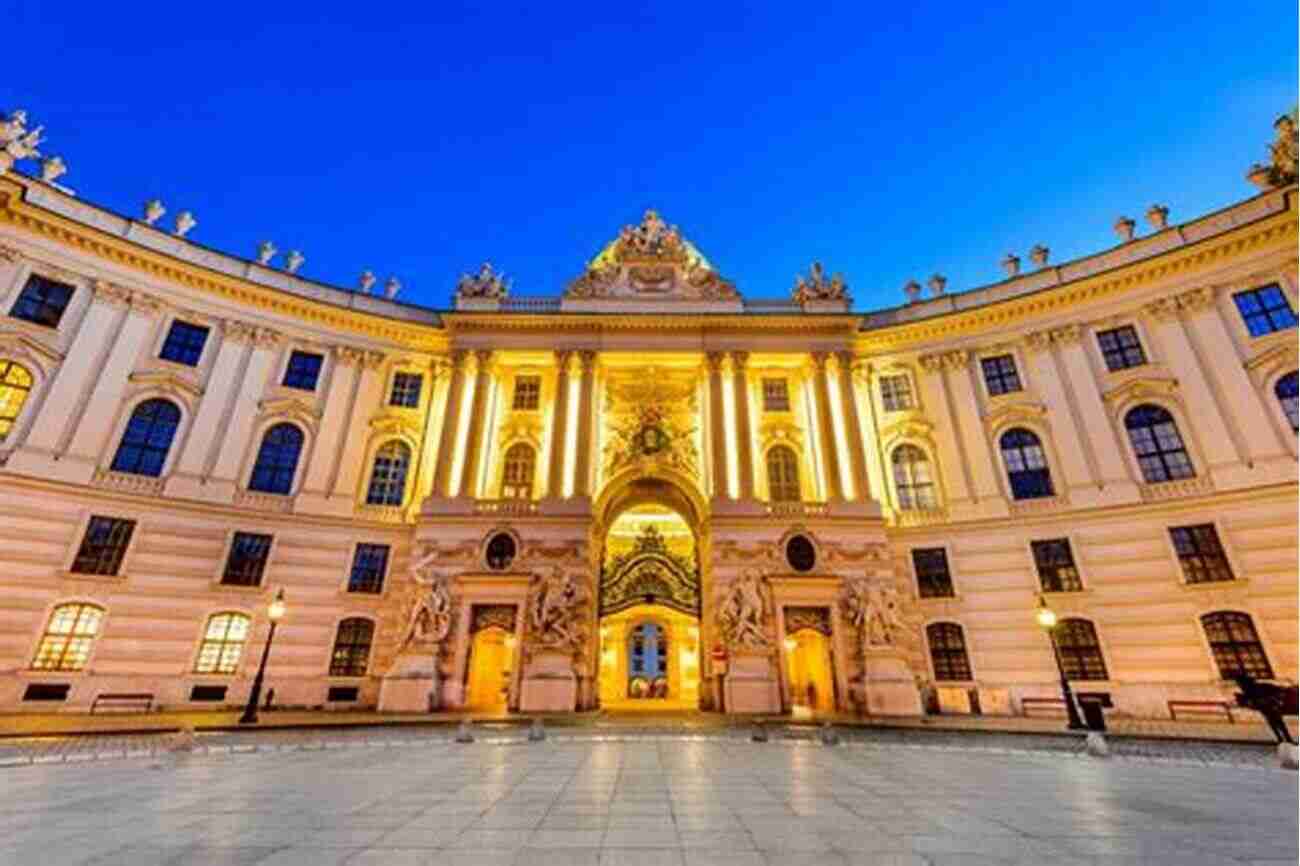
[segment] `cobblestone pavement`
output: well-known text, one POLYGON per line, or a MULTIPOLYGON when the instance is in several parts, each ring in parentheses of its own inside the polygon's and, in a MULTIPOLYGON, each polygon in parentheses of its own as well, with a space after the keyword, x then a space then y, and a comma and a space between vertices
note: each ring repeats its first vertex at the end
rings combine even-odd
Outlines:
POLYGON ((409 746, 268 754, 183 755, 79 765, 53 764, 10 768, 0 800, 0 863, 82 866, 205 864, 284 866, 459 864, 733 866, 1019 864, 1117 866, 1296 863, 1297 857, 1297 775, 1278 770, 1085 760, 1044 752, 995 754, 968 749, 830 747, 803 741, 756 743, 737 737, 680 737, 610 740, 589 737, 564 742, 452 744, 433 736, 409 746))
MULTIPOLYGON (((381 747, 411 747, 452 741, 456 727, 377 726, 324 729, 275 729, 201 733, 195 738, 195 752, 201 755, 381 747)), ((993 753, 1049 753, 1085 757, 1083 737, 1077 735, 904 728, 870 728, 838 726, 834 729, 848 748, 965 751, 993 753)), ((0 768, 35 764, 138 758, 169 751, 175 743, 175 734, 111 734, 13 739, 0 743, 0 768)), ((1111 761, 1156 761, 1264 768, 1277 767, 1276 750, 1269 744, 1126 737, 1109 737, 1111 761)), ((549 738, 555 742, 643 740, 660 739, 746 741, 752 736, 752 725, 696 724, 690 721, 659 720, 639 725, 627 719, 610 722, 548 728, 549 738)), ((517 722, 481 722, 471 726, 479 741, 506 743, 527 741, 527 727, 517 722)), ((805 725, 772 724, 764 726, 772 741, 810 741, 818 738, 819 728, 805 725)))

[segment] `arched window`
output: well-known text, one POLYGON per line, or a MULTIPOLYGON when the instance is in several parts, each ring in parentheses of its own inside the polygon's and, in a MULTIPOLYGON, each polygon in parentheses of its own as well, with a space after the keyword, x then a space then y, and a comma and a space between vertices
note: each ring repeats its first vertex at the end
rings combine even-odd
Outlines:
POLYGON ((535 467, 535 451, 530 445, 521 442, 513 445, 505 452, 502 485, 502 497, 509 499, 529 499, 532 495, 535 467))
POLYGON ((1229 611, 1217 611, 1201 616, 1202 625, 1221 676, 1225 679, 1230 679, 1242 674, 1246 674, 1257 679, 1272 679, 1273 673, 1250 616, 1244 613, 1229 611))
POLYGON ((1074 680, 1106 680, 1108 676, 1097 633, 1092 623, 1086 619, 1068 618, 1060 621, 1054 635, 1061 666, 1068 678, 1074 680))
POLYGON ((331 658, 330 676, 360 677, 366 674, 374 633, 374 622, 369 619, 358 617, 341 620, 339 624, 331 658))
POLYGON ((164 399, 150 399, 139 404, 130 417, 111 466, 111 471, 156 477, 161 475, 181 417, 180 409, 173 403, 164 399))
POLYGON ((0 359, 0 441, 3 441, 16 421, 29 395, 33 385, 33 377, 27 369, 8 359, 0 359))
POLYGON ((1054 496, 1054 492, 1049 469, 1040 439, 1031 431, 1021 428, 1015 428, 1005 432, 1000 439, 1000 447, 1006 468, 1013 498, 1017 500, 1054 496))
POLYGON ((768 450, 766 459, 770 500, 774 502, 796 502, 801 500, 801 492, 798 471, 798 459, 794 450, 787 446, 779 445, 768 450))
POLYGON ((937 508, 937 497, 930 463, 924 451, 915 445, 905 444, 895 449, 892 456, 892 461, 897 501, 900 509, 907 510, 931 510, 937 508))
POLYGON ((936 681, 968 681, 973 679, 966 648, 963 629, 959 624, 948 622, 931 623, 925 628, 936 681))
MULTIPOLYGON (((1274 386, 1274 392, 1294 432, 1300 432, 1300 417, 1298 417, 1298 395, 1300 395, 1300 383, 1297 371, 1292 371, 1279 378, 1274 386)), ((3 392, 0 392, 0 438, 3 438, 4 428, 4 401, 3 392)))
POLYGON ((249 490, 275 494, 288 495, 292 487, 300 454, 304 443, 304 435, 295 425, 287 423, 280 423, 270 428, 265 434, 261 444, 249 483, 249 490))
POLYGON ((378 505, 400 506, 404 500, 406 479, 410 463, 411 453, 410 448, 403 442, 395 440, 382 445, 376 452, 367 497, 367 504, 378 505))
POLYGON ((1176 424, 1170 413, 1159 406, 1144 404, 1129 411, 1125 417, 1125 423, 1131 443, 1138 460, 1144 480, 1149 484, 1194 477, 1195 472, 1176 424))
POLYGON ((77 671, 84 668, 104 615, 104 609, 95 605, 82 603, 71 603, 57 606, 52 612, 37 649, 32 665, 32 669, 58 671, 77 671))
POLYGON ((209 674, 232 674, 236 672, 250 629, 250 619, 247 615, 236 612, 227 612, 214 615, 209 618, 200 646, 195 668, 196 673, 209 674))

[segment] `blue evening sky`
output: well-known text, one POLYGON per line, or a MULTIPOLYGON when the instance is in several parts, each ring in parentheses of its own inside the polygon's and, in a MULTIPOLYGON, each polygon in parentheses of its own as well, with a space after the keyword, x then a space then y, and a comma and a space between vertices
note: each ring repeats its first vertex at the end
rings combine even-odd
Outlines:
POLYGON ((1205 3, 1194 0, 1072 3, 748 3, 452 4, 313 4, 61 3, 9 0, 0 109, 22 107, 47 128, 46 153, 60 154, 71 168, 63 180, 89 200, 135 216, 147 198, 162 197, 170 212, 195 211, 195 241, 250 258, 261 238, 306 253, 303 275, 350 287, 364 268, 403 279, 405 300, 445 308, 457 276, 488 258, 513 278, 516 294, 558 294, 621 225, 656 207, 749 297, 781 297, 814 258, 846 275, 860 309, 895 305, 906 280, 944 272, 951 292, 998 280, 1002 255, 1045 242, 1056 262, 1111 246, 1113 220, 1161 201, 1177 222, 1249 196, 1244 169, 1265 158, 1273 119, 1297 101, 1295 0, 1205 3))

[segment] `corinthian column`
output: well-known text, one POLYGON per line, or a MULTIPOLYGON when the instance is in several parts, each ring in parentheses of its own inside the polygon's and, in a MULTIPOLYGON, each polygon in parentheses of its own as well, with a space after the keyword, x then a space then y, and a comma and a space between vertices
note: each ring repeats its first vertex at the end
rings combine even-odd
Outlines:
POLYGON ((551 450, 548 471, 547 496, 553 498, 562 498, 564 494, 564 476, 566 449, 569 386, 569 364, 572 354, 571 350, 556 350, 555 355, 558 372, 551 425, 551 450))
POLYGON ((578 497, 589 497, 592 489, 593 465, 592 467, 593 408, 595 381, 594 373, 597 355, 595 351, 584 350, 579 353, 582 373, 580 385, 577 424, 575 472, 576 472, 574 495, 578 497))
POLYGON ((749 405, 749 386, 747 372, 748 352, 732 352, 735 395, 736 424, 738 440, 739 496, 740 500, 752 500, 755 494, 751 415, 749 405))
POLYGON ((723 366, 726 355, 722 352, 709 352, 706 357, 709 373, 709 422, 712 484, 712 495, 716 498, 721 498, 729 495, 729 487, 727 467, 727 452, 723 384, 723 366))
POLYGON ((459 484, 458 496, 476 498, 478 494, 477 484, 483 457, 482 441, 487 403, 487 394, 492 382, 492 350, 476 350, 475 355, 477 366, 477 376, 470 413, 469 428, 466 446, 466 457, 459 484))
POLYGON ((854 489, 853 499, 860 501, 870 501, 871 494, 867 472, 864 440, 853 381, 853 358, 850 352, 841 352, 836 355, 838 365, 837 376, 839 385, 846 437, 848 441, 850 475, 854 489))
POLYGON ((437 462, 431 496, 450 496, 455 494, 449 488, 454 461, 459 424, 460 408, 465 386, 465 364, 468 352, 456 351, 450 355, 449 364, 452 374, 448 388, 436 458, 437 462))
POLYGON ((839 457, 830 403, 829 368, 829 355, 825 353, 813 353, 813 360, 815 371, 814 378, 818 408, 818 424, 823 454, 827 497, 827 501, 843 501, 845 497, 840 470, 839 457))

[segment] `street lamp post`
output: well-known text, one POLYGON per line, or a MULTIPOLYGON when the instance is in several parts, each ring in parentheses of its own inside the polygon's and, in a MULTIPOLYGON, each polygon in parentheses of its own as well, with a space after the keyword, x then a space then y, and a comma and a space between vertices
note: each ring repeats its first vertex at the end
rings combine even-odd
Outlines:
POLYGON ((286 610, 284 589, 281 588, 268 607, 268 618, 270 622, 270 628, 258 670, 254 680, 244 712, 239 721, 240 724, 255 724, 258 720, 258 707, 267 663, 278 622, 283 616, 286 610))
POLYGON ((1040 595, 1040 602, 1036 617, 1038 624, 1047 634, 1051 643, 1061 682, 1062 691, 1068 718, 1067 730, 1086 730, 1087 727, 1080 716, 1076 701, 1062 662, 1056 636, 1057 618, 1055 612, 1048 607, 1045 598, 1040 595))

